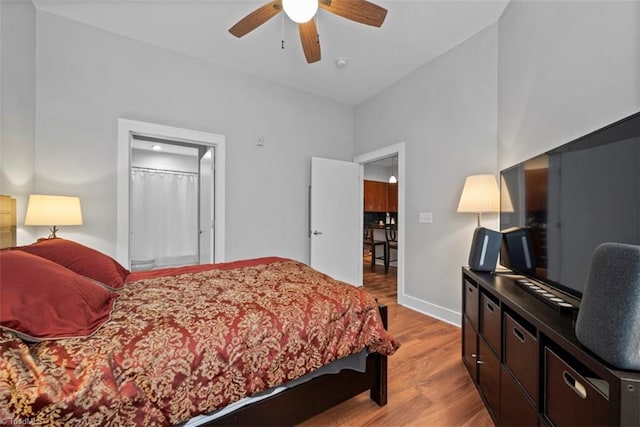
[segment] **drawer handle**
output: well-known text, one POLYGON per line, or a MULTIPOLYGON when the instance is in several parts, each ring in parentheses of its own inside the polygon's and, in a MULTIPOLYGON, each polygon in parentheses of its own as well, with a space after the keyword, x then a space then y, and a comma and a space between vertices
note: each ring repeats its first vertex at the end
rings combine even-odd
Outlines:
POLYGON ((490 312, 494 313, 494 309, 495 311, 494 307, 491 303, 487 303, 487 308, 488 308, 490 312))
POLYGON ((515 327, 513 327, 512 331, 515 336, 523 343, 525 342, 525 336, 520 330, 515 327))
POLYGON ((587 391, 585 387, 579 382, 569 373, 567 371, 563 371, 563 378, 565 383, 579 396, 583 399, 586 399, 587 395, 587 391))
POLYGON ((471 355, 472 358, 477 358, 477 354, 473 353, 471 355))
POLYGON ((471 287, 468 287, 468 291, 469 293, 473 293, 474 290, 473 287, 469 286, 471 287))

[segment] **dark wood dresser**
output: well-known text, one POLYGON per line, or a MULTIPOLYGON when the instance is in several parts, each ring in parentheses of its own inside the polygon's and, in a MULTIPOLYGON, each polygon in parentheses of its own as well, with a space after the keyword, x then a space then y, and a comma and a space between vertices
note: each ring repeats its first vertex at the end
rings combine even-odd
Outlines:
POLYGON ((579 343, 575 335, 575 312, 561 312, 546 304, 516 284, 517 275, 474 272, 465 267, 462 271, 462 359, 495 423, 502 426, 640 426, 640 372, 618 370, 608 365, 579 343))

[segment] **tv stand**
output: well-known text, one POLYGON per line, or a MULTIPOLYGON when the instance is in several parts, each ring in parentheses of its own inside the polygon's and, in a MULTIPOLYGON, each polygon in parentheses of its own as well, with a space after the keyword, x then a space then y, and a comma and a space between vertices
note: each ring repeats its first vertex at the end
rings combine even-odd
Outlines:
POLYGON ((640 426, 640 372, 619 370, 609 365, 579 343, 575 335, 575 310, 567 312, 559 311, 518 285, 516 281, 524 278, 515 274, 496 274, 472 271, 465 267, 462 271, 463 310, 462 323, 462 359, 496 425, 547 426, 640 426))

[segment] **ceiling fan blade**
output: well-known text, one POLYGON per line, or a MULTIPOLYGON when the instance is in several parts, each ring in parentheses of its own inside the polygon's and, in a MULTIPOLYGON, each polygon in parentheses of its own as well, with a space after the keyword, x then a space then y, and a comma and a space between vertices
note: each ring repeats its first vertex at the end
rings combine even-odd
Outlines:
POLYGON ((255 10, 236 23, 236 24, 228 30, 233 35, 239 38, 252 31, 282 11, 282 4, 281 0, 275 0, 255 10))
POLYGON ((317 30, 315 20, 311 18, 311 20, 298 26, 300 37, 305 56, 308 63, 313 63, 319 61, 321 58, 321 52, 317 30))
POLYGON ((365 0, 319 0, 319 7, 332 13, 356 22, 372 26, 379 27, 383 24, 387 13, 386 9, 365 0))

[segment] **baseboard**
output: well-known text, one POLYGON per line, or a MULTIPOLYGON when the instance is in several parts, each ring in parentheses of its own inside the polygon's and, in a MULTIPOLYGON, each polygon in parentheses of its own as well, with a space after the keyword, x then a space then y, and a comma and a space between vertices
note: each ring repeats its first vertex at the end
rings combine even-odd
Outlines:
POLYGON ((406 295, 402 295, 398 294, 398 303, 408 308, 458 327, 461 327, 461 313, 437 305, 417 298, 406 295))

